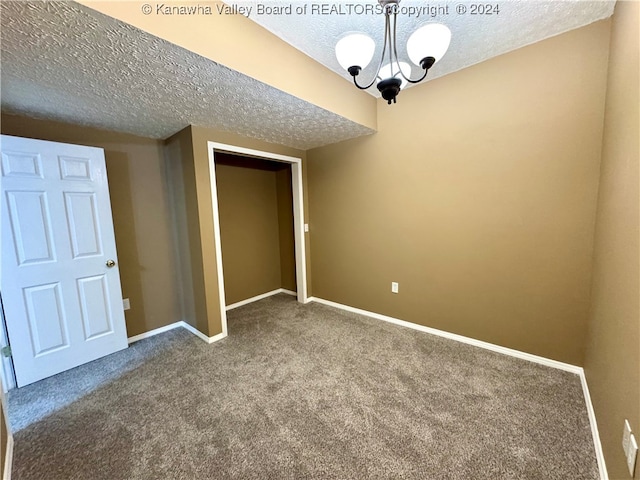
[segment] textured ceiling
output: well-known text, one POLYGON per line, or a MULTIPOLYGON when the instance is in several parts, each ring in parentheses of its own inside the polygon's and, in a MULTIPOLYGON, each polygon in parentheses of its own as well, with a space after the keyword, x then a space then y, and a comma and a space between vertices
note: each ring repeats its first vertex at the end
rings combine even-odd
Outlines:
MULTIPOLYGON (((2 37, 1 54, 1 102, 3 111, 69 122, 156 138, 165 138, 189 124, 210 127, 301 149, 307 149, 372 133, 370 129, 255 80, 129 25, 72 2, 41 2, 1 1, 0 8, 2 37)), ((401 6, 448 8, 448 14, 433 17, 401 14, 398 18, 399 45, 405 45, 408 35, 422 24, 435 21, 447 24, 452 31, 452 41, 448 53, 432 69, 428 78, 435 78, 531 43, 611 16, 614 1, 564 1, 504 0, 492 4, 500 6, 498 15, 456 14, 457 3, 472 8, 466 0, 455 3, 403 0, 401 6)), ((349 79, 341 70, 334 56, 334 43, 348 31, 365 31, 380 44, 384 20, 377 14, 357 14, 357 9, 378 4, 375 0, 359 3, 344 0, 332 2, 226 2, 231 5, 252 6, 251 18, 310 56, 349 79), (292 13, 258 14, 258 6, 292 6, 292 13), (295 7, 307 5, 307 15, 295 15, 295 7), (351 15, 340 15, 349 4, 355 13, 351 15)))
POLYGON ((0 3, 2 37, 1 54, 1 99, 3 111, 75 123, 156 138, 165 138, 190 124, 210 127, 301 149, 306 149, 372 133, 370 129, 269 86, 126 24, 72 2, 4 2, 0 3))
MULTIPOLYGON (((448 53, 429 71, 428 79, 434 79, 510 51, 611 16, 615 5, 615 0, 553 0, 549 1, 523 0, 478 1, 474 0, 438 0, 434 1, 414 0, 400 0, 401 10, 397 18, 398 56, 412 65, 407 56, 405 47, 410 34, 424 24, 433 22, 446 24, 453 33, 448 53), (474 4, 482 7, 473 14, 474 4), (483 10, 492 14, 476 14, 483 10)), ((291 12, 270 10, 283 2, 239 0, 225 3, 251 8, 250 18, 319 62, 351 81, 350 75, 339 66, 333 50, 337 41, 350 32, 364 32, 375 40, 377 49, 370 66, 361 73, 363 83, 372 78, 381 54, 384 29, 384 16, 379 11, 371 11, 371 7, 378 4, 377 0, 320 0, 287 2, 292 4, 291 12), (306 14, 299 14, 303 8, 306 14)), ((418 77, 421 68, 414 66, 413 78, 418 77)), ((374 85, 367 91, 379 97, 374 85)))

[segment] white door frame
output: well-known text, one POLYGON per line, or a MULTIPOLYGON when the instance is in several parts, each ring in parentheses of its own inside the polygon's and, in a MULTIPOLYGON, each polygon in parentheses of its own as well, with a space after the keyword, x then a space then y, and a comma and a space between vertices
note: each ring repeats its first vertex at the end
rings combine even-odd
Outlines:
POLYGON ((308 303, 306 271, 306 250, 303 193, 302 160, 299 158, 226 144, 208 141, 208 153, 213 216, 215 249, 217 261, 217 268, 221 317, 223 334, 227 336, 227 322, 221 244, 217 189, 215 169, 215 151, 244 155, 284 163, 291 164, 293 204, 294 230, 297 295, 297 301, 304 304, 308 303))

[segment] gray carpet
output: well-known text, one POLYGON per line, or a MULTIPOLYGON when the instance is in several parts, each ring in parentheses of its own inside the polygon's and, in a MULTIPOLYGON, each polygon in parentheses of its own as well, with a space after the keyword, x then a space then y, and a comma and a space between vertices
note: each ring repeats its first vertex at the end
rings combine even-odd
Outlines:
POLYGON ((210 346, 181 328, 133 344, 129 349, 10 393, 8 401, 11 423, 16 429, 13 479, 307 479, 597 479, 598 473, 585 404, 578 376, 316 304, 300 305, 291 297, 280 294, 229 312, 229 337, 210 346))

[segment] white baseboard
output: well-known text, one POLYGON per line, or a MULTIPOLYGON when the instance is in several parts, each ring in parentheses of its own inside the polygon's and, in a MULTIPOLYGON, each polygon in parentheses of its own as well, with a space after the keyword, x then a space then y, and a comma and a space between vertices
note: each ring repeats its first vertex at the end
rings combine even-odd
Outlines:
POLYGON ((137 335, 128 338, 128 343, 130 344, 153 336, 176 328, 181 327, 183 322, 179 321, 172 324, 157 328, 153 330, 137 335))
POLYGON ((222 339, 226 337, 227 335, 225 332, 209 337, 195 328, 191 325, 184 321, 178 323, 184 328, 201 339, 209 344, 213 343, 222 339))
POLYGON ((136 335, 128 338, 128 343, 130 344, 149 337, 177 328, 184 328, 204 341, 210 344, 227 337, 227 333, 221 333, 211 337, 209 337, 184 321, 179 321, 172 324, 149 331, 142 334, 136 335))
POLYGON ((368 311, 315 297, 309 297, 308 302, 315 302, 383 321, 456 341, 510 356, 577 374, 580 378, 590 423, 598 467, 601 480, 609 480, 596 421, 595 413, 592 404, 583 367, 577 366, 516 350, 452 333, 424 326, 368 311))
POLYGON ((7 439, 7 443, 6 447, 4 469, 2 479, 5 480, 10 480, 11 478, 12 463, 13 457, 13 452, 14 440, 11 434, 7 439))
POLYGON ((297 293, 286 289, 280 288, 275 290, 258 295, 245 300, 240 301, 226 306, 226 311, 227 311, 249 304, 263 299, 280 293, 283 293, 295 296, 297 295, 297 293))
POLYGON ((583 392, 585 399, 588 414, 597 461, 601 480, 609 480, 603 451, 598 429, 596 416, 591 399, 586 376, 583 369, 578 376, 580 376, 583 392))
POLYGON ((384 315, 371 312, 330 301, 314 297, 312 297, 312 301, 327 305, 347 311, 359 314, 401 326, 457 341, 500 353, 559 369, 579 374, 583 371, 581 367, 516 350, 452 333, 398 319, 384 315))
POLYGON ((208 338, 207 342, 210 344, 214 343, 227 337, 229 335, 225 332, 222 332, 218 334, 208 338))

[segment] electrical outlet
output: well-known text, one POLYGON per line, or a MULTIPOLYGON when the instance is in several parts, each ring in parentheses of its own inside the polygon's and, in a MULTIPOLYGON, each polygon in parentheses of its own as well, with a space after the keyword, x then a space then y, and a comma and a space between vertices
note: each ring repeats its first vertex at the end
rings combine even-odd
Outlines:
POLYGON ((309 225, 310 224, 306 223, 304 225, 304 232, 309 232, 309 225))
POLYGON ((622 442, 623 450, 625 454, 626 455, 628 451, 630 438, 632 432, 631 429, 630 425, 627 419, 626 418, 624 423, 623 430, 623 437, 622 442))
POLYGON ((130 307, 130 302, 129 298, 125 298, 127 299, 123 299, 123 308, 124 310, 128 310, 132 307, 130 307))
POLYGON ((629 443, 628 447, 626 451, 626 457, 628 469, 632 478, 634 475, 634 473, 637 456, 638 450, 638 446, 634 435, 630 433, 629 443))
POLYGON ((396 293, 397 294, 399 290, 399 284, 396 282, 392 282, 391 287, 391 289, 392 293, 396 293))

